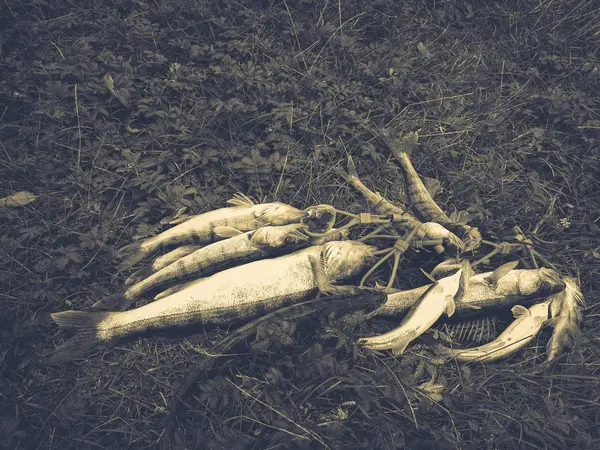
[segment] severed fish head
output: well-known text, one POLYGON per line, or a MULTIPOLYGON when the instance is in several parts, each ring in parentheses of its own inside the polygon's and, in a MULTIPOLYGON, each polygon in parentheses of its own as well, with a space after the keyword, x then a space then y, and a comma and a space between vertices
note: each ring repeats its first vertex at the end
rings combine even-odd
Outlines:
POLYGON ((304 211, 296 208, 290 205, 278 202, 271 203, 262 205, 262 208, 258 214, 258 218, 261 225, 285 225, 293 223, 299 223, 304 215, 304 211))
POLYGON ((280 248, 298 248, 305 244, 309 241, 309 237, 301 231, 306 227, 301 224, 289 224, 291 225, 277 226, 267 226, 257 229, 252 235, 251 240, 253 244, 259 247, 280 248))
POLYGON ((322 253, 322 260, 324 264, 327 275, 331 281, 349 278, 357 275, 372 261, 374 257, 373 253, 376 249, 376 247, 359 242, 351 241, 336 241, 324 243, 322 253))
POLYGON ((333 206, 325 204, 321 204, 306 209, 305 214, 302 220, 306 223, 310 232, 315 233, 326 233, 331 230, 336 220, 336 212, 333 206))

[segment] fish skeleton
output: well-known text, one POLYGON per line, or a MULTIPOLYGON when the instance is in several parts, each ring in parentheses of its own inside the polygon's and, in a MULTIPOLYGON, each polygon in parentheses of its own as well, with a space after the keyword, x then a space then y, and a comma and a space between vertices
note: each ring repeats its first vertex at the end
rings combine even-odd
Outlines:
POLYGON ((150 291, 162 288, 174 283, 179 283, 190 279, 208 276, 225 268, 246 263, 273 256, 279 251, 297 249, 309 242, 309 237, 301 232, 307 227, 299 223, 282 226, 266 226, 244 233, 228 227, 217 227, 212 231, 219 237, 234 236, 227 239, 215 242, 179 259, 173 263, 128 288, 124 292, 111 295, 95 303, 91 308, 103 310, 121 311, 128 308, 134 301, 150 291))
POLYGON ((156 258, 152 263, 136 271, 125 280, 124 285, 129 286, 139 282, 143 279, 164 268, 176 261, 202 248, 200 245, 184 245, 156 258))
POLYGON ((215 210, 195 216, 153 237, 129 244, 121 248, 118 253, 124 260, 120 267, 122 269, 130 267, 161 248, 191 243, 200 244, 206 244, 214 242, 217 238, 212 231, 218 226, 225 226, 234 228, 241 231, 249 231, 265 225, 285 225, 300 221, 305 212, 289 205, 277 202, 262 204, 255 204, 246 196, 239 194, 227 202, 235 206, 215 210))
MULTIPOLYGON (((530 304, 540 297, 546 297, 561 292, 565 287, 565 283, 560 275, 552 269, 543 268, 539 269, 514 269, 498 280, 495 288, 486 281, 487 277, 491 276, 494 272, 489 272, 473 275, 470 279, 466 290, 462 298, 456 302, 456 310, 455 315, 462 318, 480 314, 482 311, 501 310, 519 304, 530 304)), ((395 290, 388 290, 387 301, 377 310, 377 316, 390 317, 402 317, 417 303, 419 299, 432 285, 426 285, 414 289, 401 291, 395 290)))
POLYGON ((552 298, 551 309, 552 318, 547 323, 554 328, 546 349, 547 357, 546 362, 549 364, 555 362, 562 353, 565 347, 572 347, 575 341, 581 333, 581 328, 583 324, 583 312, 585 308, 585 303, 583 295, 575 279, 571 277, 564 277, 566 286, 563 292, 557 294, 552 298))
MULTIPOLYGON (((379 194, 372 191, 363 184, 358 175, 353 159, 349 156, 347 165, 348 173, 339 168, 335 169, 337 173, 362 194, 365 199, 377 213, 382 215, 391 214, 402 215, 406 222, 395 224, 395 227, 403 229, 407 227, 411 229, 418 227, 416 238, 431 240, 442 239, 452 250, 465 251, 465 244, 455 235, 438 223, 432 222, 423 223, 413 215, 405 208, 398 207, 390 202, 379 194)), ((443 248, 438 250, 443 252, 443 248)))
POLYGON ((429 329, 445 311, 449 317, 453 315, 455 308, 455 297, 460 287, 463 268, 459 269, 455 274, 441 279, 429 287, 419 299, 417 304, 413 306, 398 327, 381 335, 359 339, 358 344, 373 350, 384 350, 391 349, 394 355, 402 354, 408 345, 412 341, 429 329))
POLYGON ((150 330, 162 330, 185 325, 225 324, 258 316, 283 306, 307 299, 319 291, 332 294, 344 292, 343 287, 333 285, 338 281, 358 275, 373 258, 374 247, 355 241, 334 241, 300 250, 277 258, 262 260, 231 268, 199 280, 176 293, 141 307, 123 312, 84 311, 68 311, 51 314, 54 321, 63 328, 78 331, 74 337, 56 349, 47 360, 47 364, 55 364, 83 355, 95 348, 108 346, 121 338, 150 330))
POLYGON ((496 339, 489 343, 477 347, 464 349, 455 349, 446 347, 439 344, 434 347, 434 351, 438 354, 446 356, 450 356, 460 362, 477 361, 484 361, 488 362, 505 358, 525 347, 528 343, 532 341, 542 328, 544 324, 549 318, 551 300, 547 300, 533 305, 529 308, 519 305, 513 306, 512 311, 515 319, 496 339))
POLYGON ((468 225, 453 222, 437 204, 434 200, 416 171, 412 163, 410 156, 413 148, 417 145, 418 139, 418 134, 414 132, 406 134, 396 145, 385 134, 376 131, 368 127, 371 132, 379 142, 383 144, 394 156, 398 162, 405 179, 405 187, 409 202, 417 216, 422 222, 436 222, 448 229, 456 232, 465 240, 466 250, 472 250, 477 248, 481 244, 482 236, 476 227, 472 227, 468 225))

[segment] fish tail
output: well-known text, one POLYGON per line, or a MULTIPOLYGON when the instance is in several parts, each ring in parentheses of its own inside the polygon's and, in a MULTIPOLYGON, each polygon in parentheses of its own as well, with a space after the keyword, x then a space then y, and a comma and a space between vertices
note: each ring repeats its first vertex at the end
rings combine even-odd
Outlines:
POLYGON ((393 345, 391 349, 393 355, 397 356, 403 354, 407 347, 416 337, 415 332, 409 332, 398 338, 393 341, 393 345))
POLYGON ((123 261, 118 267, 119 270, 123 270, 127 269, 131 267, 139 262, 147 256, 149 252, 143 248, 143 243, 147 241, 143 241, 141 242, 134 242, 123 247, 119 250, 117 254, 123 261))
POLYGON ((131 304, 132 300, 127 298, 124 292, 113 294, 103 298, 93 304, 91 308, 92 310, 113 311, 122 311, 128 308, 131 304))
POLYGON ((107 346, 109 342, 99 336, 99 324, 111 313, 103 312, 65 311, 51 314, 52 319, 63 329, 77 331, 76 335, 66 342, 57 347, 53 352, 45 355, 44 360, 45 364, 50 365, 55 365, 70 361, 74 359, 80 358, 90 353, 92 350, 107 346))
POLYGON ((148 265, 141 268, 136 271, 127 278, 123 284, 127 287, 136 284, 142 280, 152 275, 155 271, 152 265, 148 265))

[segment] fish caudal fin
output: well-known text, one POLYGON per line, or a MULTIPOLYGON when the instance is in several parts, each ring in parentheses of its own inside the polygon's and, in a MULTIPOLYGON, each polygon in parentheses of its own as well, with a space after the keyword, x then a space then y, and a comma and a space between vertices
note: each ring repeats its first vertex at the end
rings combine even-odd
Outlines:
POLYGON ((94 303, 91 308, 92 310, 103 311, 122 311, 126 309, 131 305, 132 301, 126 298, 123 293, 117 293, 106 297, 94 303))
POLYGON ((126 287, 136 284, 142 280, 152 275, 156 271, 152 268, 152 264, 139 269, 132 274, 125 280, 124 285, 126 287))
POLYGON ((393 341, 391 350, 393 355, 397 356, 403 354, 409 344, 418 336, 413 332, 409 332, 398 338, 393 341))
POLYGON ((117 255, 123 260, 118 267, 119 270, 125 270, 131 267, 139 262, 147 256, 147 252, 142 250, 142 242, 134 242, 123 247, 118 251, 117 255))
POLYGON ((226 226, 218 226, 214 227, 213 232, 217 237, 225 238, 229 238, 237 236, 241 234, 243 234, 243 232, 235 228, 226 226))
POLYGON ((93 350, 107 345, 108 342, 103 340, 98 337, 98 325, 111 313, 103 312, 67 311, 51 314, 52 319, 63 329, 72 330, 78 332, 75 336, 55 349, 44 357, 44 363, 48 365, 54 365, 59 364, 83 357, 93 350))

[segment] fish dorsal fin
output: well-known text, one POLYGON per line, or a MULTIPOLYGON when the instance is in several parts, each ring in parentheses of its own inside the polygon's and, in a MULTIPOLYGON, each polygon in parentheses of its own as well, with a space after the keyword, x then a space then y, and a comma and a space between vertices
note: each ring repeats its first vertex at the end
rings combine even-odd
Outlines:
POLYGON ((233 206, 240 207, 251 207, 255 204, 249 197, 242 193, 236 193, 232 198, 227 201, 227 203, 233 206))
POLYGON ((245 234, 243 232, 235 228, 227 226, 218 226, 214 227, 213 232, 216 236, 223 238, 229 238, 237 236, 241 234, 245 234))
POLYGON ((521 305, 515 305, 511 310, 515 319, 518 319, 528 315, 530 315, 530 311, 525 307, 521 305))
POLYGON ((498 281, 508 274, 511 271, 515 269, 518 266, 519 262, 518 260, 504 264, 496 269, 492 274, 483 279, 491 286, 495 288, 497 287, 498 281))
POLYGON ((448 295, 447 297, 446 295, 446 313, 448 317, 450 317, 454 314, 455 310, 455 301, 453 296, 448 295))

